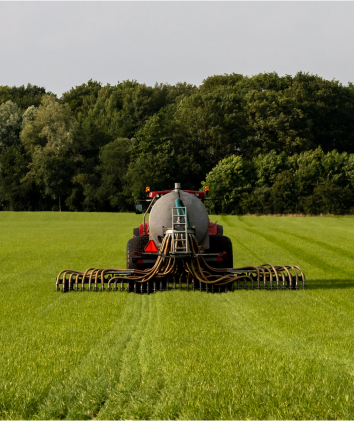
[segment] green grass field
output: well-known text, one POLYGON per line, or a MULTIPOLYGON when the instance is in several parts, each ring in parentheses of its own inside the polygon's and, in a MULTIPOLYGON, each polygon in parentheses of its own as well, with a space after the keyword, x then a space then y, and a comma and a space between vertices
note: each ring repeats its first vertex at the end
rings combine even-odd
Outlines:
POLYGON ((63 294, 54 292, 55 277, 62 268, 125 267, 125 246, 142 217, 131 214, 47 213, 21 213, 1 212, 0 217, 0 419, 93 419, 354 419, 354 218, 314 218, 211 216, 224 225, 224 231, 233 241, 235 266, 266 264, 299 264, 307 276, 308 286, 305 291, 239 291, 217 294, 186 291, 167 291, 149 295, 137 295, 124 292, 74 292, 63 294))

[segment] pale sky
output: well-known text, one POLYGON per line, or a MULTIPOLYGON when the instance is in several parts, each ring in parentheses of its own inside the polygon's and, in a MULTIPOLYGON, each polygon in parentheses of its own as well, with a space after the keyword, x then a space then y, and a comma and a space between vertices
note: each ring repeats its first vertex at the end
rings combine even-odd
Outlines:
POLYGON ((25 85, 29 83, 42 86, 60 96, 64 92, 91 79, 105 83, 116 84, 119 80, 134 79, 145 84, 186 82, 198 85, 208 76, 234 72, 250 76, 262 72, 276 72, 281 75, 289 74, 293 75, 300 71, 313 73, 328 79, 338 79, 344 84, 354 80, 354 2, 0 2, 0 85, 25 85))

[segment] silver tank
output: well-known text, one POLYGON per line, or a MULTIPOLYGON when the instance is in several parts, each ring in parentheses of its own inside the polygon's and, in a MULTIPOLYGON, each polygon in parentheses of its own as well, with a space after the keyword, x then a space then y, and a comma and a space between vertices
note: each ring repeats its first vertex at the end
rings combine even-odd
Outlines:
POLYGON ((204 248, 209 248, 209 236, 208 231, 209 219, 207 211, 202 201, 193 194, 184 192, 183 190, 175 189, 175 190, 159 198, 152 208, 149 219, 149 235, 150 239, 153 239, 158 246, 160 245, 164 234, 164 229, 172 228, 172 208, 176 206, 175 200, 179 197, 187 209, 187 213, 191 228, 195 227, 195 235, 199 244, 204 246, 204 248))

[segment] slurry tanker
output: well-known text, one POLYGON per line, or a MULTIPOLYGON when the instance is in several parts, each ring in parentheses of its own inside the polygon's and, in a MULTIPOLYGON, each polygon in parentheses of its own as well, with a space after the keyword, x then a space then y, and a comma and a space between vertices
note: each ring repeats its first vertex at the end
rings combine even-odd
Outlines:
MULTIPOLYGON (((56 291, 123 291, 141 293, 152 293, 172 289, 197 290, 209 292, 225 292, 237 289, 258 289, 297 290, 305 287, 305 277, 299 266, 263 264, 259 266, 233 268, 233 253, 231 240, 223 234, 223 226, 210 221, 204 202, 207 198, 208 187, 203 191, 182 190, 180 184, 176 182, 174 190, 158 191, 151 192, 147 187, 149 205, 138 228, 133 229, 133 237, 127 242, 126 268, 89 268, 85 271, 64 270, 59 273, 56 279, 56 291), (148 223, 145 217, 150 213, 148 223)), ((141 202, 137 207, 138 211, 142 210, 141 202)))

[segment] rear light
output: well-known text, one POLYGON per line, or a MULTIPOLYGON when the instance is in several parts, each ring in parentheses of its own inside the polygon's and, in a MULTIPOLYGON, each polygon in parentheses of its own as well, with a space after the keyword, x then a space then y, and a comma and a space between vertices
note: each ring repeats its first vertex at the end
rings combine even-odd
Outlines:
POLYGON ((149 234, 149 223, 147 222, 145 222, 145 226, 144 228, 144 224, 139 224, 139 235, 145 235, 149 234))
POLYGON ((153 240, 149 240, 149 241, 145 247, 144 250, 146 252, 153 253, 157 253, 158 251, 158 249, 154 241, 153 240))
POLYGON ((222 254, 220 251, 218 254, 217 261, 223 261, 222 254))
POLYGON ((139 259, 137 263, 139 264, 143 264, 143 260, 140 259, 140 261, 139 259))

